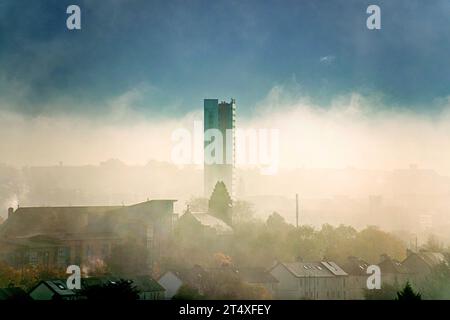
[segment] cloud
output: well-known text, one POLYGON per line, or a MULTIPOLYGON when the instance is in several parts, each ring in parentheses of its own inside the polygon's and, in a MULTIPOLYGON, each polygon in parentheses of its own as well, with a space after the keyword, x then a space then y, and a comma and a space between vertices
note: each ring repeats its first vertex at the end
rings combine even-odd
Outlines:
MULTIPOLYGON (((280 168, 308 167, 337 168, 353 167, 375 169, 387 169, 406 168, 413 162, 422 168, 432 169, 450 175, 450 111, 449 99, 442 99, 442 113, 432 116, 381 105, 377 98, 356 93, 335 97, 329 107, 315 104, 306 96, 290 92, 284 86, 275 86, 259 104, 252 116, 244 116, 238 112, 237 125, 242 128, 265 129, 278 129, 280 134, 280 147, 279 162, 280 168)), ((96 117, 55 114, 30 117, 11 111, 0 111, 0 133, 2 140, 0 147, 3 162, 16 165, 56 164, 61 161, 67 164, 95 164, 110 158, 116 158, 130 164, 143 164, 150 160, 170 161, 173 144, 171 136, 178 127, 193 130, 194 121, 202 121, 202 110, 198 109, 176 117, 145 114, 134 105, 141 100, 144 89, 135 88, 120 95, 108 103, 104 117, 96 117)))
POLYGON ((320 63, 328 65, 333 63, 335 61, 336 57, 332 55, 326 55, 328 56, 323 56, 319 58, 320 63))

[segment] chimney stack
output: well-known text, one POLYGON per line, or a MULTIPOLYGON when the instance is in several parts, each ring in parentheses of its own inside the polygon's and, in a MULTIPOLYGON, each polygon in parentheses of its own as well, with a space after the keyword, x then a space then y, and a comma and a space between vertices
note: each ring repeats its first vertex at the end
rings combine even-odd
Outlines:
POLYGON ((9 209, 8 207, 8 220, 14 212, 14 209, 10 207, 9 209))

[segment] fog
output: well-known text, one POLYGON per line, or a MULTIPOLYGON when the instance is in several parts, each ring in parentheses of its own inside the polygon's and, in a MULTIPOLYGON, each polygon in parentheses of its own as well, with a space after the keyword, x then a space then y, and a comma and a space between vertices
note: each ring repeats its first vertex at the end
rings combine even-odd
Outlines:
MULTIPOLYGON (((273 211, 279 211, 290 222, 294 221, 294 195, 299 192, 302 203, 302 218, 304 223, 319 225, 323 223, 346 223, 360 227, 370 224, 376 224, 392 230, 406 229, 416 232, 430 230, 444 235, 450 226, 448 215, 450 208, 450 116, 448 102, 443 100, 439 114, 416 113, 405 109, 382 105, 377 97, 368 97, 353 93, 336 98, 329 106, 316 105, 305 96, 293 94, 281 86, 276 86, 250 112, 240 105, 237 97, 237 127, 247 129, 279 129, 279 166, 276 175, 264 175, 254 166, 240 166, 237 171, 238 188, 237 197, 252 201, 259 216, 265 217, 273 211)), ((190 197, 201 197, 203 193, 201 164, 181 166, 171 163, 171 154, 174 144, 171 133, 180 128, 194 130, 194 121, 202 121, 202 101, 188 113, 168 116, 163 113, 151 114, 138 111, 133 104, 140 92, 131 90, 108 104, 109 112, 102 115, 63 114, 59 112, 30 116, 17 113, 11 108, 4 107, 0 109, 1 199, 4 217, 8 206, 27 205, 66 205, 134 203, 151 198, 178 198, 177 211, 181 213, 190 197)))
MULTIPOLYGON (((302 97, 292 98, 280 85, 272 89, 265 99, 257 104, 250 114, 246 112, 239 113, 239 99, 237 127, 258 129, 267 128, 279 129, 280 134, 280 168, 344 168, 349 167, 388 170, 404 168, 414 164, 421 168, 431 169, 446 175, 450 174, 450 117, 448 103, 443 103, 442 111, 437 115, 420 114, 377 104, 377 99, 364 97, 355 93, 336 98, 329 107, 317 106, 302 97)), ((145 164, 150 160, 171 161, 171 151, 174 145, 170 135, 179 127, 193 131, 194 121, 202 121, 202 100, 190 113, 178 115, 174 112, 170 117, 163 110, 156 114, 142 114, 133 107, 133 102, 140 93, 131 91, 120 96, 108 105, 110 111, 100 116, 74 114, 64 115, 59 112, 54 115, 48 113, 31 117, 19 114, 10 109, 2 108, 0 120, 0 132, 2 139, 0 146, 1 162, 18 166, 26 166, 60 164, 79 165, 96 164, 107 159, 116 158, 127 164, 145 164)))

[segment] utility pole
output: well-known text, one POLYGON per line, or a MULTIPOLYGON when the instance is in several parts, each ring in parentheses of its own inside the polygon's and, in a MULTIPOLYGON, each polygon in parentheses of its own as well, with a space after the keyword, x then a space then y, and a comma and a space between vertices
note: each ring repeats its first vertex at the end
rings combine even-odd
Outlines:
POLYGON ((299 207, 298 198, 298 194, 296 194, 296 228, 300 227, 299 226, 299 207))

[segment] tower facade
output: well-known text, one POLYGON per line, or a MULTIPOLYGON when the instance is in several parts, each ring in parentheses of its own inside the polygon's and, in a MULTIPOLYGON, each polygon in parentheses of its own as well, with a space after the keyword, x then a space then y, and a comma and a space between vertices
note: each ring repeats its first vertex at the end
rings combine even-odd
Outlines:
POLYGON ((205 197, 210 198, 216 184, 220 181, 224 183, 229 194, 232 198, 234 194, 234 176, 235 154, 235 130, 236 104, 234 99, 231 99, 231 102, 221 102, 217 99, 204 99, 204 147, 205 154, 204 169, 204 193, 205 197), (218 137, 215 133, 220 133, 221 141, 214 141, 218 137), (210 152, 211 144, 215 144, 214 152, 210 152), (211 161, 211 158, 220 161, 211 161))

